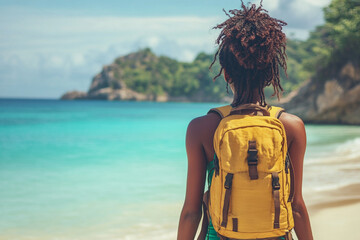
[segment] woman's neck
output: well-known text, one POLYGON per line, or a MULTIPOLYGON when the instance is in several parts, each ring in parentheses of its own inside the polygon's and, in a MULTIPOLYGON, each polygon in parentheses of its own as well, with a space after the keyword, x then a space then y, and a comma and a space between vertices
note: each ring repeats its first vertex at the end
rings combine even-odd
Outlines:
MULTIPOLYGON (((256 90, 253 90, 252 99, 247 102, 245 102, 242 104, 252 103, 260 105, 261 99, 258 89, 254 89, 256 90)), ((232 106, 236 105, 235 103, 237 98, 237 94, 233 89, 232 87, 231 89, 233 92, 233 100, 231 104, 232 106)))

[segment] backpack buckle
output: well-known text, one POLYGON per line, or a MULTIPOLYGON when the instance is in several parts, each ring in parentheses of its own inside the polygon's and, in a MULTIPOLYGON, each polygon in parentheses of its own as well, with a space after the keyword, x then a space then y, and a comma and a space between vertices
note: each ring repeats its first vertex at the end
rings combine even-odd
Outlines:
POLYGON ((225 180, 225 184, 224 185, 225 189, 231 189, 232 185, 233 175, 232 173, 228 173, 226 176, 225 180))
POLYGON ((258 152, 257 149, 249 149, 248 152, 248 156, 247 161, 248 159, 248 165, 256 165, 258 164, 258 160, 257 156, 258 152))
POLYGON ((274 190, 279 190, 280 188, 279 177, 274 177, 273 175, 272 182, 272 186, 274 190))

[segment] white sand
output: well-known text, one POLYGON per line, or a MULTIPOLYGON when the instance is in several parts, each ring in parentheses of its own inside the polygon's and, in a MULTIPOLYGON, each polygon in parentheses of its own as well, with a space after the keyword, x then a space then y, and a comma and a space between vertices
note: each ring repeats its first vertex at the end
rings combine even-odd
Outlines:
POLYGON ((334 204, 325 208, 320 209, 316 211, 309 211, 314 239, 317 240, 360 240, 360 202, 354 203, 348 203, 348 204, 339 202, 337 206, 334 204))
POLYGON ((308 198, 308 201, 306 201, 311 223, 313 235, 315 240, 360 240, 360 184, 354 184, 334 190, 331 190, 313 194, 313 196, 308 198))

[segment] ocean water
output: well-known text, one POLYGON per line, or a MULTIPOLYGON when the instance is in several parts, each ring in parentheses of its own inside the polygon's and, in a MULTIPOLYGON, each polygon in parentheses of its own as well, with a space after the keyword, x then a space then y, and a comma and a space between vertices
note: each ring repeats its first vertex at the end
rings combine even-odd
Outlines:
MULTIPOLYGON (((0 99, 0 239, 122 239, 126 240, 139 239, 175 239, 178 220, 185 194, 186 168, 185 136, 187 125, 191 119, 206 113, 211 108, 219 105, 207 103, 170 103, 35 100, 0 99)), ((311 192, 333 189, 360 182, 360 126, 307 125, 308 146, 304 165, 304 191, 311 192)))

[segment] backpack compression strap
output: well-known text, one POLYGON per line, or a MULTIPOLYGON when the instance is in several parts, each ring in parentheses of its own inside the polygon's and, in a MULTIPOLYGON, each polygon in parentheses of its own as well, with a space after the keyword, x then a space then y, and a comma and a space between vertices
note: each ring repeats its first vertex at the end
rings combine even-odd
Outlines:
POLYGON ((280 226, 279 222, 280 214, 280 194, 279 192, 280 188, 279 177, 277 172, 273 172, 272 175, 272 184, 274 203, 275 210, 274 217, 274 226, 273 224, 274 229, 278 229, 280 226))
POLYGON ((288 200, 288 202, 291 202, 292 204, 294 197, 294 184, 295 178, 293 166, 291 160, 289 153, 287 153, 288 168, 290 169, 290 192, 288 200))

